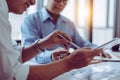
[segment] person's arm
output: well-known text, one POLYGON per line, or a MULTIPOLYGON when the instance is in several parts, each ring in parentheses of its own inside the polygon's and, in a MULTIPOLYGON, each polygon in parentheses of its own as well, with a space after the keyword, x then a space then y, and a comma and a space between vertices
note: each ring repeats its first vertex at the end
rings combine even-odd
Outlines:
POLYGON ((78 50, 77 50, 70 55, 58 61, 56 61, 52 63, 43 65, 31 66, 30 65, 30 70, 27 80, 51 80, 59 75, 69 71, 73 69, 81 68, 86 66, 89 65, 90 62, 93 58, 95 56, 103 50, 90 50, 84 49, 80 49, 78 50))
POLYGON ((69 41, 68 40, 72 41, 71 40, 71 38, 70 38, 64 33, 57 30, 56 30, 50 34, 46 37, 40 40, 36 43, 34 43, 30 46, 28 47, 24 47, 22 53, 22 58, 23 62, 28 60, 32 58, 39 53, 38 50, 39 47, 41 51, 42 50, 43 50, 47 48, 51 48, 58 44, 60 44, 64 46, 68 46, 69 45, 69 41), (58 34, 60 34, 64 36, 65 37, 67 37, 65 38, 69 40, 61 39, 59 36, 58 38, 58 34), (36 46, 37 43, 37 48, 36 46))
POLYGON ((63 59, 63 61, 55 62, 49 64, 34 66, 30 66, 30 72, 28 76, 28 80, 51 80, 55 77, 57 77, 57 76, 70 70, 69 68, 67 69, 66 63, 63 59))

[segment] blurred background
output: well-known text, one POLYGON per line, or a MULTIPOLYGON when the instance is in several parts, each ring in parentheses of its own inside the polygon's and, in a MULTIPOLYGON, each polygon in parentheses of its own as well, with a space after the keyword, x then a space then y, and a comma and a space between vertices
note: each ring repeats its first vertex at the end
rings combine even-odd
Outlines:
MULTIPOLYGON (((120 39, 120 0, 69 0, 69 2, 64 10, 63 9, 62 15, 66 16, 68 18, 72 21, 73 21, 76 26, 76 27, 80 34, 83 38, 88 40, 95 44, 100 45, 106 42, 111 40, 116 37, 119 37, 120 39)), ((46 5, 46 0, 36 0, 36 5, 32 6, 28 9, 24 13, 23 15, 19 15, 11 13, 8 15, 10 15, 9 19, 11 23, 13 28, 12 33, 12 35, 11 35, 14 40, 21 40, 21 33, 20 29, 22 21, 23 21, 25 16, 39 10, 40 9, 44 6, 46 5)))

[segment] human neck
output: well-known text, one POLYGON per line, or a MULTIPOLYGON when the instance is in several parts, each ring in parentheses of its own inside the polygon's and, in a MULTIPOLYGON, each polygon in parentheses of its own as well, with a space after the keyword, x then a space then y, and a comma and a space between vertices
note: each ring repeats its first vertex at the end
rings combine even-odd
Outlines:
POLYGON ((57 18, 58 20, 59 15, 57 15, 51 12, 47 9, 47 11, 50 15, 51 16, 51 20, 56 24, 57 22, 57 18))

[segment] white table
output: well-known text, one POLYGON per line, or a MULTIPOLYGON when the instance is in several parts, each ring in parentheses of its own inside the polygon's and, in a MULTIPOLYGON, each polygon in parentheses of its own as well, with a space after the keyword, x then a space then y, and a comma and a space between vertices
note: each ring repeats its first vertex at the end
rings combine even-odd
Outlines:
MULTIPOLYGON (((93 64, 83 68, 79 69, 72 70, 59 76, 52 80, 120 80, 120 62, 101 62, 103 63, 93 64)), ((120 55, 120 52, 116 52, 108 51, 109 52, 116 55, 120 55)))

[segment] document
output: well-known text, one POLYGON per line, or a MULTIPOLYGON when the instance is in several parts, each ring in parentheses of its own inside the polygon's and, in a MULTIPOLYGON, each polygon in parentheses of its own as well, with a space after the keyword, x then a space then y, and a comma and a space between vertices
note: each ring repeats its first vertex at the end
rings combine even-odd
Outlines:
POLYGON ((89 65, 89 66, 79 69, 76 69, 69 72, 63 74, 59 76, 52 80, 120 80, 120 63, 118 62, 113 63, 115 62, 104 62, 102 63, 89 65))

